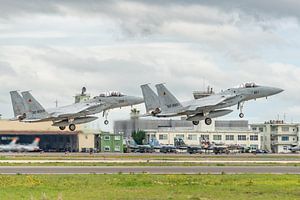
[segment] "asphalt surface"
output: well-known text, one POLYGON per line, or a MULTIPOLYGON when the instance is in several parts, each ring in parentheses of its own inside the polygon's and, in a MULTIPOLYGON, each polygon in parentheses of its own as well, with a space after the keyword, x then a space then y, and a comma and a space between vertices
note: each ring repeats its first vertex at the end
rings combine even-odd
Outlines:
POLYGON ((91 153, 93 154, 85 153, 77 153, 50 152, 52 153, 46 152, 32 152, 34 153, 28 152, 0 152, 0 156, 38 156, 36 157, 43 156, 50 156, 48 157, 55 156, 66 156, 70 157, 87 156, 99 157, 108 156, 138 156, 136 157, 143 156, 141 157, 148 156, 170 156, 179 157, 177 156, 184 157, 220 157, 218 156, 227 157, 243 157, 247 156, 254 157, 279 157, 277 156, 283 157, 281 156, 300 158, 300 153, 288 154, 257 154, 255 155, 250 153, 234 154, 217 154, 219 155, 211 154, 187 154, 177 153, 179 154, 172 153, 168 154, 160 153, 91 153))
POLYGON ((254 174, 300 174, 300 167, 286 166, 188 166, 184 167, 180 166, 156 166, 138 167, 134 166, 130 167, 124 166, 108 166, 86 167, 80 166, 76 167, 70 166, 23 166, 22 167, 16 166, 0 166, 0 174, 116 174, 120 173, 129 174, 136 173, 163 174, 223 174, 221 173, 230 174, 245 174, 249 173, 254 174))

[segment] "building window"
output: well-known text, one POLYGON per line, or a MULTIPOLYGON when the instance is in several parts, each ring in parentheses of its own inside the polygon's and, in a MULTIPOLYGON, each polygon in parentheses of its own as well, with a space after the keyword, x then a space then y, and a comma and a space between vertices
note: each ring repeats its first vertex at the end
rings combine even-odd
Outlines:
POLYGON ((104 146, 104 151, 110 151, 110 146, 104 146))
POLYGON ((120 152, 120 146, 115 146, 115 150, 116 152, 120 152))
POLYGON ((258 135, 250 135, 250 140, 253 141, 258 141, 258 135))
POLYGON ((188 140, 197 140, 197 135, 195 134, 189 134, 188 136, 188 140))
POLYGON ((232 140, 230 141, 234 140, 234 135, 226 135, 226 138, 225 139, 229 141, 232 140))
POLYGON ((289 132, 289 127, 282 127, 281 130, 282 128, 282 132, 289 132))
POLYGON ((105 137, 104 135, 104 140, 110 140, 110 136, 106 135, 105 137))
POLYGON ((246 135, 238 135, 238 140, 245 141, 246 139, 246 135))
POLYGON ((203 140, 208 141, 209 139, 209 135, 201 135, 200 138, 201 136, 201 140, 203 140))
POLYGON ((265 130, 262 128, 263 127, 259 128, 259 132, 263 132, 265 130))
POLYGON ((115 135, 115 140, 117 141, 121 140, 121 136, 119 135, 115 135))
POLYGON ((168 139, 168 135, 166 134, 159 134, 159 140, 167 140, 168 139))
POLYGON ((289 141, 289 136, 282 136, 281 139, 283 141, 289 141))
POLYGON ((184 139, 184 134, 178 134, 177 133, 176 138, 180 139, 178 138, 184 139))
POLYGON ((222 140, 222 135, 213 135, 213 140, 222 140))
POLYGON ((252 130, 255 131, 258 129, 255 127, 253 127, 252 130))

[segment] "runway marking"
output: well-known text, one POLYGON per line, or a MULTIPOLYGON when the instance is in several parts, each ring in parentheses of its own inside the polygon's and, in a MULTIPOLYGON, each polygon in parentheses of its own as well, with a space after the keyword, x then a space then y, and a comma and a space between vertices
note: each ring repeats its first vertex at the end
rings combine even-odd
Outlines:
POLYGON ((149 160, 142 159, 138 160, 134 159, 122 160, 103 160, 99 159, 89 160, 81 160, 77 159, 75 160, 71 160, 67 159, 69 160, 0 160, 0 163, 22 164, 39 163, 184 163, 205 164, 237 164, 235 163, 242 164, 300 164, 300 160, 247 160, 153 160, 149 159, 149 160))

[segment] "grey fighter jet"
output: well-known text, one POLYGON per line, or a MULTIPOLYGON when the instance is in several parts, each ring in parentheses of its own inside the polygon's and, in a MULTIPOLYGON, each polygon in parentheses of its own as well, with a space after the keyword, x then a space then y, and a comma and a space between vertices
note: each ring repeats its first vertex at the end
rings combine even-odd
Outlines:
MULTIPOLYGON (((64 130, 68 126, 70 131, 75 131, 76 127, 76 124, 81 124, 91 122, 99 118, 93 115, 103 112, 106 117, 107 118, 107 111, 111 109, 133 105, 139 104, 144 102, 143 98, 124 95, 118 92, 111 92, 97 96, 92 99, 86 101, 73 104, 67 106, 59 107, 53 109, 49 109, 45 110, 43 106, 32 96, 30 92, 26 91, 21 93, 22 97, 17 91, 12 91, 10 92, 15 118, 12 120, 18 120, 22 122, 34 123, 35 122, 51 121, 53 122, 52 126, 58 126, 60 130, 64 130)), ((105 124, 109 124, 106 118, 105 124)))
POLYGON ((212 122, 212 118, 220 117, 229 114, 234 110, 228 109, 223 109, 236 105, 240 112, 239 117, 242 118, 244 117, 243 110, 243 106, 245 101, 271 96, 279 93, 283 91, 282 89, 273 87, 261 86, 257 85, 254 83, 247 83, 235 88, 230 88, 226 90, 216 94, 212 94, 209 96, 185 102, 179 102, 173 94, 162 84, 156 84, 157 94, 150 88, 148 84, 144 85, 141 85, 142 92, 144 97, 147 114, 145 116, 164 117, 187 116, 187 121, 192 121, 194 125, 198 125, 200 120, 204 120, 207 125, 210 125, 212 122))
POLYGON ((17 138, 13 138, 11 142, 8 144, 4 144, 0 145, 0 151, 3 152, 7 152, 12 150, 16 148, 17 144, 16 146, 17 138))
POLYGON ((37 152, 42 150, 39 147, 40 138, 35 138, 33 142, 30 144, 16 144, 15 148, 11 151, 22 152, 37 152))

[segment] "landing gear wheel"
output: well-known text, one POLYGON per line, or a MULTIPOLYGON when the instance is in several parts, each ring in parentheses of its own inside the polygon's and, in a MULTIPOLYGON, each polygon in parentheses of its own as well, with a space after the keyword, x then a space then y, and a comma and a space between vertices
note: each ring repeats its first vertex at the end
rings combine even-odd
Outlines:
POLYGON ((243 112, 242 114, 241 112, 239 115, 240 118, 243 118, 244 116, 243 112))
POLYGON ((106 119, 104 122, 105 125, 108 125, 109 123, 108 119, 107 121, 106 119))
POLYGON ((63 131, 63 129, 64 131, 66 127, 64 126, 59 126, 59 129, 63 131))
POLYGON ((207 125, 211 125, 212 121, 212 119, 210 118, 206 118, 205 121, 206 126, 207 125))
POLYGON ((193 125, 196 125, 194 126, 199 125, 199 121, 192 121, 193 125))
POLYGON ((69 127, 70 132, 71 131, 75 131, 76 127, 76 125, 74 124, 70 124, 69 127))

